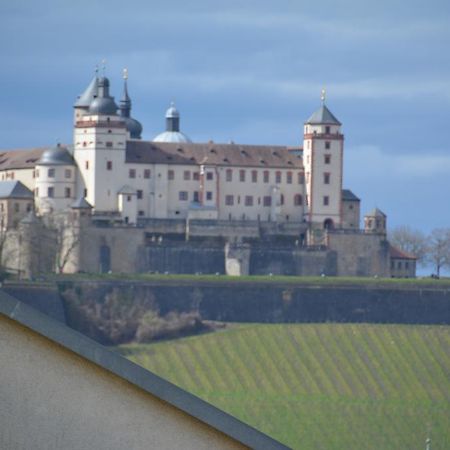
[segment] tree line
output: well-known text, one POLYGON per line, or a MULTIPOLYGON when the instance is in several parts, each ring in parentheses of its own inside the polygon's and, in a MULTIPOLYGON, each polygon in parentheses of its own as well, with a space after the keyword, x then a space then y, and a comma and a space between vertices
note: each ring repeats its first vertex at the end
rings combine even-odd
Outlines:
POLYGON ((433 230, 428 235, 419 230, 406 226, 400 226, 389 232, 389 240, 391 244, 403 251, 411 254, 417 257, 417 263, 422 266, 432 266, 435 274, 438 278, 441 274, 441 270, 445 268, 450 268, 450 228, 438 228, 433 230))

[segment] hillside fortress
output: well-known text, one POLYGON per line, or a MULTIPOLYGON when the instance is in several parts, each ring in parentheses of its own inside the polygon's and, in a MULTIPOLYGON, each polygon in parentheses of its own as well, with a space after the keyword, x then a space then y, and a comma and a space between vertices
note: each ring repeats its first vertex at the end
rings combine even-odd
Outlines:
POLYGON ((180 130, 180 114, 173 103, 166 112, 166 130, 150 141, 141 140, 142 125, 131 116, 132 103, 128 91, 128 73, 124 71, 123 93, 118 106, 110 93, 110 83, 107 77, 96 75, 74 105, 73 144, 56 147, 0 151, 0 227, 6 238, 1 255, 3 266, 27 275, 55 269, 66 272, 145 272, 314 275, 347 276, 415 276, 415 258, 392 247, 386 239, 386 215, 376 208, 364 217, 364 228, 360 230, 360 199, 348 189, 343 189, 344 137, 341 124, 327 107, 323 91, 321 105, 304 124, 303 147, 206 143, 196 143, 180 130))

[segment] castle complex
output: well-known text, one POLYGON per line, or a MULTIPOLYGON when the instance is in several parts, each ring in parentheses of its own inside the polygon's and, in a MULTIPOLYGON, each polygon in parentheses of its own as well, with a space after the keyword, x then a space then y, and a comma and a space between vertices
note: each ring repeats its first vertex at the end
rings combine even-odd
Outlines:
POLYGON ((43 255, 49 248, 59 262, 58 269, 67 272, 154 272, 254 274, 393 276, 415 276, 415 258, 392 247, 386 240, 386 216, 377 208, 364 217, 364 228, 360 230, 360 200, 349 189, 343 189, 344 137, 341 124, 326 106, 324 95, 320 106, 304 124, 303 147, 206 143, 196 143, 180 130, 180 114, 173 103, 166 113, 166 130, 150 141, 141 140, 142 126, 132 115, 125 71, 123 94, 118 106, 111 94, 108 78, 96 75, 74 106, 73 144, 47 148, 1 151, 0 156, 0 208, 2 233, 10 232, 1 258, 6 259, 6 249, 12 256, 2 265, 28 274, 54 269, 53 256, 47 260, 43 255), (49 244, 42 246, 46 238, 49 244))

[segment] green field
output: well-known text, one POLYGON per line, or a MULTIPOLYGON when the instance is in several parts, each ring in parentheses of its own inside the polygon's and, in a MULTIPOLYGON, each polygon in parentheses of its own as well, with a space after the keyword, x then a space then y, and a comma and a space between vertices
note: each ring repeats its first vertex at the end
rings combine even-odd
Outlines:
POLYGON ((409 449, 424 449, 427 433, 431 436, 433 450, 450 449, 450 327, 441 326, 326 324, 254 325, 234 325, 225 330, 210 334, 153 344, 121 346, 120 351, 130 359, 226 411, 247 423, 296 449, 409 449))

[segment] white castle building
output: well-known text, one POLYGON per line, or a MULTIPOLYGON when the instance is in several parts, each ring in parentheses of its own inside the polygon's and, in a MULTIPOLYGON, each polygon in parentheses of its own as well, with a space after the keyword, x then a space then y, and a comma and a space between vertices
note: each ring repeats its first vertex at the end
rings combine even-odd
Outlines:
MULTIPOLYGON (((5 151, 0 152, 0 180, 19 183, 22 195, 28 188, 25 204, 21 205, 10 196, 3 196, 0 181, 0 209, 10 211, 4 222, 13 227, 30 210, 33 197, 36 216, 41 216, 81 209, 87 211, 93 222, 125 227, 148 226, 158 220, 185 221, 187 229, 190 223, 216 225, 217 233, 226 235, 225 228, 236 229, 236 225, 246 223, 248 227, 283 226, 288 235, 296 235, 302 246, 332 245, 329 237, 344 232, 360 232, 360 201, 351 191, 343 189, 344 137, 341 124, 326 106, 324 95, 320 106, 304 124, 303 146, 296 148, 284 146, 205 143, 195 143, 180 130, 180 114, 173 103, 166 113, 166 130, 150 141, 141 140, 142 126, 132 115, 125 71, 123 94, 118 106, 110 93, 110 83, 106 77, 95 77, 74 104, 73 143, 52 148, 5 151)), ((378 233, 385 238, 385 216, 381 227, 376 211, 365 219, 365 235, 378 233)))

